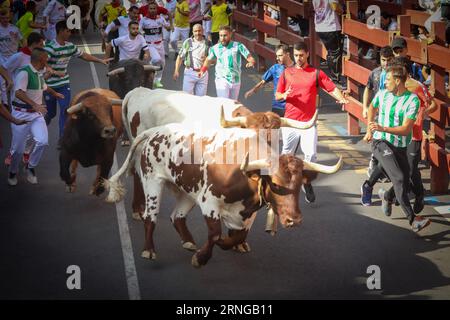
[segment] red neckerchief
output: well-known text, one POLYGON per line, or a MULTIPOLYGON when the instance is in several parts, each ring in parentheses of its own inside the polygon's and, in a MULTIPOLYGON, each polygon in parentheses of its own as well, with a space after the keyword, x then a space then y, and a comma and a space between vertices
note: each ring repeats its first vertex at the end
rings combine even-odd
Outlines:
POLYGON ((31 51, 29 47, 25 47, 20 50, 20 51, 25 54, 28 55, 32 56, 31 55, 31 51))

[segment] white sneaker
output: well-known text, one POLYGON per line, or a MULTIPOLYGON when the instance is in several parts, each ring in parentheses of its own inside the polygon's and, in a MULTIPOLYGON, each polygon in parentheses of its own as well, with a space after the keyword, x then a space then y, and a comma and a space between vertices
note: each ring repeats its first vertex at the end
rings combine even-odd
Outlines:
POLYGON ((31 184, 38 184, 38 180, 36 175, 35 172, 34 168, 28 168, 26 169, 27 173, 27 181, 31 184))
POLYGON ((9 172, 8 177, 8 185, 11 186, 16 186, 18 182, 17 178, 17 174, 9 172))

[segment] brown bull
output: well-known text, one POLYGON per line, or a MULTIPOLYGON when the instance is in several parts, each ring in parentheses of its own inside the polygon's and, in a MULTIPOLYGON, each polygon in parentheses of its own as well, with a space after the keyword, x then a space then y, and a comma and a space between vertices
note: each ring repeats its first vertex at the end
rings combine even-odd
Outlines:
POLYGON ((63 136, 61 142, 60 159, 60 177, 66 184, 66 189, 69 193, 75 191, 76 185, 76 169, 78 161, 84 167, 97 165, 97 174, 90 192, 90 194, 100 195, 104 190, 100 180, 107 178, 112 165, 117 139, 122 130, 121 111, 121 101, 115 93, 109 90, 103 89, 92 89, 90 90, 82 91, 73 98, 71 106, 67 111, 70 115, 65 125, 63 136))

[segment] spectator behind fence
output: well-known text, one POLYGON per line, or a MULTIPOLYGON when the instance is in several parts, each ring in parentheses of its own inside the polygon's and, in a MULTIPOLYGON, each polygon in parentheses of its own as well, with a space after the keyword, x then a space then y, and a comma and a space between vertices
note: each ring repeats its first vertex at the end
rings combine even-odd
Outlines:
POLYGON ((330 77, 336 85, 342 88, 341 81, 343 46, 343 37, 341 31, 340 17, 343 12, 342 8, 337 0, 312 0, 315 14, 314 18, 315 30, 327 51, 327 62, 330 73, 330 77))

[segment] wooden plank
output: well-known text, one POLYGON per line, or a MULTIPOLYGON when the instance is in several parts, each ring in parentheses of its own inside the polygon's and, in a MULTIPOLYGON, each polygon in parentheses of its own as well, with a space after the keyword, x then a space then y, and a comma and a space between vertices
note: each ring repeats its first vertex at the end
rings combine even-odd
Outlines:
POLYGON ((296 1, 290 0, 277 0, 276 2, 279 7, 282 8, 287 9, 287 11, 290 16, 294 16, 299 15, 303 17, 305 17, 305 12, 307 16, 307 11, 306 6, 302 3, 296 1))
POLYGON ((436 103, 438 106, 437 110, 429 115, 429 116, 435 124, 441 127, 450 126, 450 109, 449 105, 445 102, 436 98, 434 98, 436 103))
POLYGON ((371 29, 364 23, 350 19, 343 19, 343 33, 356 38, 375 45, 379 47, 384 47, 390 44, 395 32, 390 32, 375 28, 371 29))
POLYGON ((259 43, 255 43, 254 48, 255 53, 256 53, 261 56, 266 60, 273 63, 276 61, 275 51, 259 43))
POLYGON ((258 18, 254 18, 254 28, 255 28, 259 31, 268 34, 273 37, 276 37, 276 32, 277 26, 275 25, 270 24, 258 18))
POLYGON ((399 15, 398 18, 397 16, 400 33, 400 35, 406 37, 410 37, 411 35, 411 17, 407 15, 399 15))
POLYGON ((419 26, 424 26, 425 22, 430 16, 430 14, 425 11, 422 11, 407 9, 405 13, 405 15, 407 15, 411 17, 411 24, 419 26))
POLYGON ((354 98, 349 96, 347 99, 350 102, 344 106, 344 110, 351 114, 357 118, 364 123, 367 123, 367 120, 363 118, 362 113, 363 108, 362 107, 362 103, 357 100, 354 98))
POLYGON ((441 167, 442 165, 445 169, 446 167, 447 172, 450 172, 449 154, 441 147, 435 143, 433 142, 429 144, 429 154, 428 154, 431 164, 436 167, 441 167))
POLYGON ((255 48, 256 39, 251 39, 240 34, 236 33, 234 33, 233 38, 234 41, 237 41, 243 43, 251 53, 255 51, 254 47, 255 48))
POLYGON ((299 35, 293 32, 281 28, 277 28, 277 33, 276 37, 282 42, 291 45, 302 40, 302 37, 299 35))
POLYGON ((434 44, 432 44, 428 46, 428 50, 427 54, 429 63, 439 66, 448 71, 450 70, 450 49, 445 47, 434 44))
POLYGON ((253 23, 253 21, 254 17, 252 16, 236 10, 234 10, 233 13, 232 17, 233 21, 238 22, 245 25, 249 26, 250 28, 254 28, 253 23))
POLYGON ((345 58, 343 62, 343 74, 353 79, 359 83, 365 86, 366 85, 371 71, 356 63, 345 58))
POLYGON ((264 16, 264 20, 265 22, 275 26, 280 24, 280 22, 278 20, 274 19, 269 16, 265 14, 264 16))
POLYGON ((327 51, 325 47, 321 41, 320 40, 316 40, 318 41, 315 41, 315 46, 316 50, 315 52, 317 56, 321 57, 321 58, 326 60, 327 55, 327 51))
POLYGON ((406 40, 408 49, 408 54, 410 57, 412 61, 422 64, 422 65, 427 64, 427 44, 426 40, 417 40, 417 39, 402 37, 406 40))

